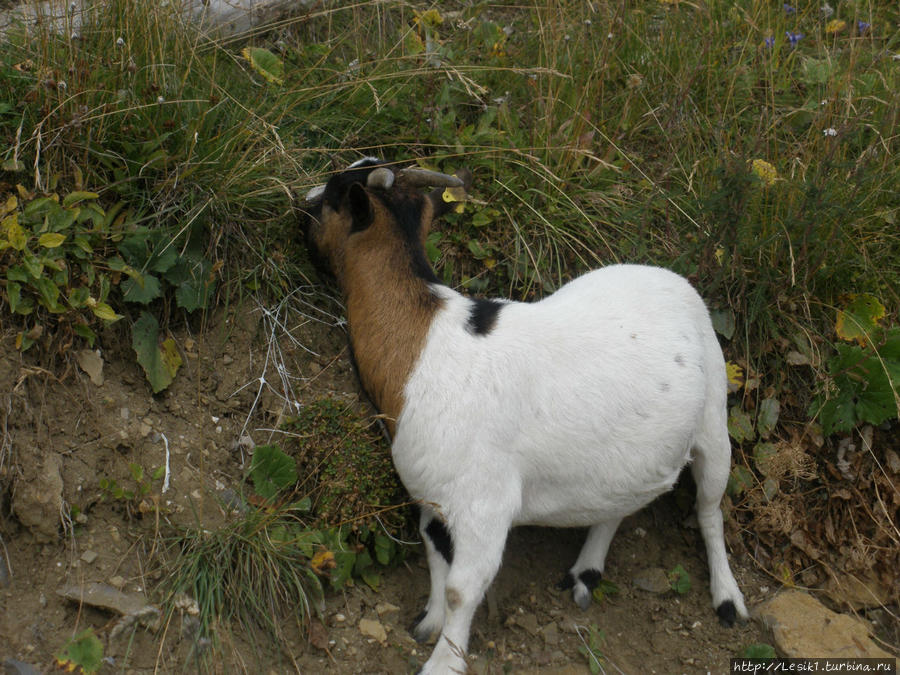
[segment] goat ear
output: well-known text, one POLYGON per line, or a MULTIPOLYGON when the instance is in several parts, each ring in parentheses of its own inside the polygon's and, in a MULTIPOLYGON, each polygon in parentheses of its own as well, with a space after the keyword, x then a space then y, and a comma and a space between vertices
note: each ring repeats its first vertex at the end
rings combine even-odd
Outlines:
POLYGON ((350 186, 347 197, 349 205, 352 221, 351 232, 358 232, 366 229, 372 224, 374 216, 368 193, 359 183, 355 183, 350 186))

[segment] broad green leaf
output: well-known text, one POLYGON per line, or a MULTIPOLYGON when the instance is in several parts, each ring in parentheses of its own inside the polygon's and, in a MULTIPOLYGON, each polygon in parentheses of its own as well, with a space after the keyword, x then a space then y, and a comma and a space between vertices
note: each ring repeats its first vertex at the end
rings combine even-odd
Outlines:
POLYGON ((68 301, 71 306, 75 308, 80 308, 86 306, 90 296, 89 289, 83 286, 71 290, 68 297, 68 301))
POLYGON ((74 332, 81 337, 87 340, 90 347, 93 347, 94 343, 96 339, 96 333, 89 327, 85 325, 81 324, 76 324, 73 328, 74 332))
POLYGON ((146 305, 153 300, 161 297, 162 293, 160 280, 152 274, 137 275, 137 278, 130 277, 123 282, 121 286, 123 293, 123 299, 129 302, 134 302, 146 305))
POLYGON ((276 445, 258 446, 254 451, 249 470, 249 474, 257 494, 265 499, 270 499, 283 490, 295 484, 297 480, 296 468, 294 459, 285 453, 276 445))
POLYGON ((41 235, 38 240, 39 245, 48 248, 56 248, 62 245, 66 238, 66 236, 57 232, 49 232, 41 235))
POLYGON ((729 434, 739 443, 748 440, 752 440, 755 436, 754 428, 752 420, 749 415, 738 404, 731 408, 728 420, 728 426, 729 434))
POLYGON ((254 70, 258 72, 269 83, 282 85, 284 81, 284 65, 282 60, 267 49, 256 47, 247 47, 242 50, 242 54, 250 63, 254 70))
POLYGON ((760 404, 757 413, 757 429, 761 438, 769 438, 777 423, 780 411, 780 404, 778 400, 773 398, 766 398, 760 404))
POLYGON ((142 367, 154 393, 158 393, 170 385, 182 362, 174 342, 171 338, 159 342, 159 327, 155 317, 144 311, 140 317, 133 327, 132 346, 137 355, 138 362, 142 367))
POLYGON ((68 207, 81 201, 97 199, 100 195, 94 192, 82 191, 73 191, 64 197, 62 205, 64 207, 68 207))
POLYGON ((732 470, 729 476, 726 490, 728 495, 733 497, 739 495, 754 485, 754 477, 752 473, 746 466, 740 465, 736 465, 732 470))
POLYGON ((33 280, 39 279, 43 276, 44 265, 42 260, 30 253, 27 252, 23 255, 22 262, 25 269, 33 280))
POLYGON ((863 347, 871 343, 873 334, 879 327, 879 322, 885 315, 885 308, 877 298, 869 294, 862 293, 851 296, 849 303, 843 310, 838 311, 835 327, 838 337, 847 341, 856 341, 863 347))
POLYGON ((39 294, 39 301, 45 308, 54 313, 61 313, 66 309, 58 304, 58 300, 60 293, 59 289, 53 281, 46 277, 42 277, 32 282, 39 294))

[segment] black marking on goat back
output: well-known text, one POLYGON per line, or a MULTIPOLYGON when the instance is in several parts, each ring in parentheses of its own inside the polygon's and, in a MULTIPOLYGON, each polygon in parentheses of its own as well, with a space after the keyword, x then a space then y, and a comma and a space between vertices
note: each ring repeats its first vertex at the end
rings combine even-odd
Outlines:
POLYGON ((495 325, 499 313, 503 307, 504 303, 495 300, 487 299, 471 299, 472 303, 469 318, 467 324, 469 331, 478 336, 486 336, 491 332, 495 325))
POLYGON ((593 569, 588 569, 581 572, 578 577, 581 582, 591 591, 596 587, 602 578, 602 574, 599 570, 593 569))
POLYGON ((736 608, 732 600, 726 600, 717 607, 716 612, 722 625, 726 627, 731 627, 734 625, 737 615, 736 608))
POLYGON ((448 564, 452 564, 453 560, 453 548, 451 536, 445 524, 434 517, 429 523, 425 529, 425 533, 430 538, 436 549, 444 558, 448 564))

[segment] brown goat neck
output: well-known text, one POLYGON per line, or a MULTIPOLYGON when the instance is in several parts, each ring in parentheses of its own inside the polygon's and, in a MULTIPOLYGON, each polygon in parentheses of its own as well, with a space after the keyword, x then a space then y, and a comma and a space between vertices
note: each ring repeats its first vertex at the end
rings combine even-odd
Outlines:
POLYGON ((385 417, 389 432, 394 435, 397 421, 404 404, 404 387, 423 348, 433 318, 441 303, 432 291, 429 282, 414 272, 407 246, 398 236, 375 231, 379 226, 373 226, 373 232, 361 233, 346 257, 342 285, 344 290, 351 343, 362 386, 374 404, 385 417))

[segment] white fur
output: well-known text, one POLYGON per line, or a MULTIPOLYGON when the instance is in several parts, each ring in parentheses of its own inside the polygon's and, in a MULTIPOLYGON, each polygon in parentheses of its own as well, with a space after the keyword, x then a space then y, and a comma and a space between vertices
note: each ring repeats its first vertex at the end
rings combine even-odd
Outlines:
MULTIPOLYGON (((726 367, 704 303, 686 280, 671 272, 655 267, 616 265, 583 275, 539 303, 506 303, 488 335, 474 335, 468 325, 471 301, 442 285, 431 288, 443 301, 404 391, 406 403, 399 418, 392 451, 398 473, 412 496, 423 503, 422 528, 434 517, 442 519, 453 538, 453 565, 448 565, 425 536, 433 586, 424 618, 416 630, 418 637, 441 634, 423 673, 462 672, 472 615, 499 567, 508 529, 513 525, 592 526, 581 554, 570 571, 576 579, 586 569, 603 570, 607 548, 620 521, 672 487, 684 465, 691 461, 698 487, 698 516, 708 553, 714 607, 730 599, 742 617, 747 617, 743 599, 727 563, 719 505, 730 468, 730 447, 726 423, 726 367)), ((590 590, 577 580, 573 594, 581 607, 590 604, 590 590)))

